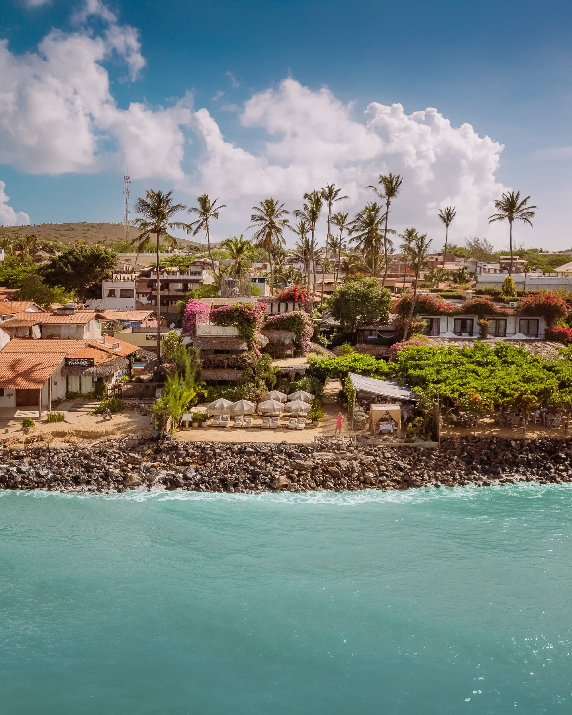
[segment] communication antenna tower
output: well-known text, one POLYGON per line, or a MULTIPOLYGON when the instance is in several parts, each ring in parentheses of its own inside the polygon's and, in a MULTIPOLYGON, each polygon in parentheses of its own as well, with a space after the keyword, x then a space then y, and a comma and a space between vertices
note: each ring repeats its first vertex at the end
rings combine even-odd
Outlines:
POLYGON ((131 183, 130 176, 124 175, 125 186, 123 191, 125 198, 124 223, 124 239, 127 243, 129 240, 129 206, 130 184, 131 183))

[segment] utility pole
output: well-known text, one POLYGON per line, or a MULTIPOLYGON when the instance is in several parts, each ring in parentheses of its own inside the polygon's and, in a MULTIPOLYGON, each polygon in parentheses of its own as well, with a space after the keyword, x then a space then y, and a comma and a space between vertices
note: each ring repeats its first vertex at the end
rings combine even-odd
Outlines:
POLYGON ((131 183, 130 176, 124 175, 125 186, 123 191, 125 198, 124 221, 124 238, 125 242, 129 242, 129 206, 130 184, 131 183))

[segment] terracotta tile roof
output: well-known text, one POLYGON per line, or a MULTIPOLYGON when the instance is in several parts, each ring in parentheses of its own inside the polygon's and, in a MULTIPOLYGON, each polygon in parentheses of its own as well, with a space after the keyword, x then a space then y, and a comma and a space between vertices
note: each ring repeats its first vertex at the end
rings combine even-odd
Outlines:
POLYGON ((70 356, 79 350, 86 347, 86 342, 82 340, 35 339, 24 339, 14 338, 1 350, 0 355, 9 354, 27 354, 38 355, 61 354, 63 357, 70 356))
MULTIPOLYGON (((34 307, 38 308, 33 301, 11 301, 5 300, 7 301, 0 301, 0 315, 12 314, 16 314, 27 311, 29 308, 34 307)), ((39 310, 40 313, 44 311, 39 310)))
POLYGON ((11 353, 7 354, 3 350, 0 354, 0 388, 31 389, 40 389, 57 368, 64 358, 60 353, 46 354, 11 353))
POLYGON ((124 311, 116 310, 106 310, 101 313, 107 320, 128 321, 140 322, 144 320, 154 312, 153 310, 128 310, 124 311))
MULTIPOLYGON (((101 319, 102 314, 98 311, 89 311, 77 311, 76 313, 68 315, 61 315, 50 313, 44 313, 22 312, 17 313, 12 320, 26 321, 31 324, 85 324, 94 319, 101 319)), ((5 325, 10 325, 11 320, 8 320, 5 325)))
POLYGON ((120 356, 125 357, 138 351, 139 347, 116 338, 106 337, 106 345, 102 342, 92 340, 88 341, 89 345, 101 351, 107 352, 115 356, 120 356), (119 343, 119 349, 113 349, 112 345, 119 343))
POLYGON ((94 365, 98 365, 111 359, 108 353, 99 349, 91 347, 86 347, 68 356, 75 358, 94 358, 94 365))

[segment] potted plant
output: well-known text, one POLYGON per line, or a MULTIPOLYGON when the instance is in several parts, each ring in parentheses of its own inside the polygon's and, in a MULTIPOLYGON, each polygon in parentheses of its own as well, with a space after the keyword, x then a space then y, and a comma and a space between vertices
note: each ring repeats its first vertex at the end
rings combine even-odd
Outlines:
POLYGON ((22 421, 22 428, 25 434, 29 433, 29 431, 35 427, 35 423, 33 419, 30 417, 25 417, 22 421))
POLYGON ((202 427, 204 423, 208 418, 208 415, 207 415, 203 413, 193 413, 192 418, 192 426, 195 427, 202 427))
POLYGON ((319 422, 324 419, 324 412, 318 407, 313 407, 311 411, 308 413, 308 417, 314 426, 318 426, 319 422))

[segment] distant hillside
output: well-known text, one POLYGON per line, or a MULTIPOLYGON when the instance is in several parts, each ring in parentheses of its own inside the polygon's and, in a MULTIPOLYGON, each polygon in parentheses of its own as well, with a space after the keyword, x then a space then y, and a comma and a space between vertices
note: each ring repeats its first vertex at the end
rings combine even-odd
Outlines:
MULTIPOLYGON (((89 244, 103 243, 110 244, 124 239, 124 227, 122 223, 93 223, 79 222, 77 223, 48 224, 8 227, 0 227, 0 238, 15 238, 28 234, 35 234, 42 239, 60 241, 64 243, 71 243, 75 241, 84 241, 89 244)), ((200 242, 178 239, 181 249, 189 245, 204 246, 200 242)), ((129 227, 129 239, 133 239, 140 233, 137 228, 129 227)))

